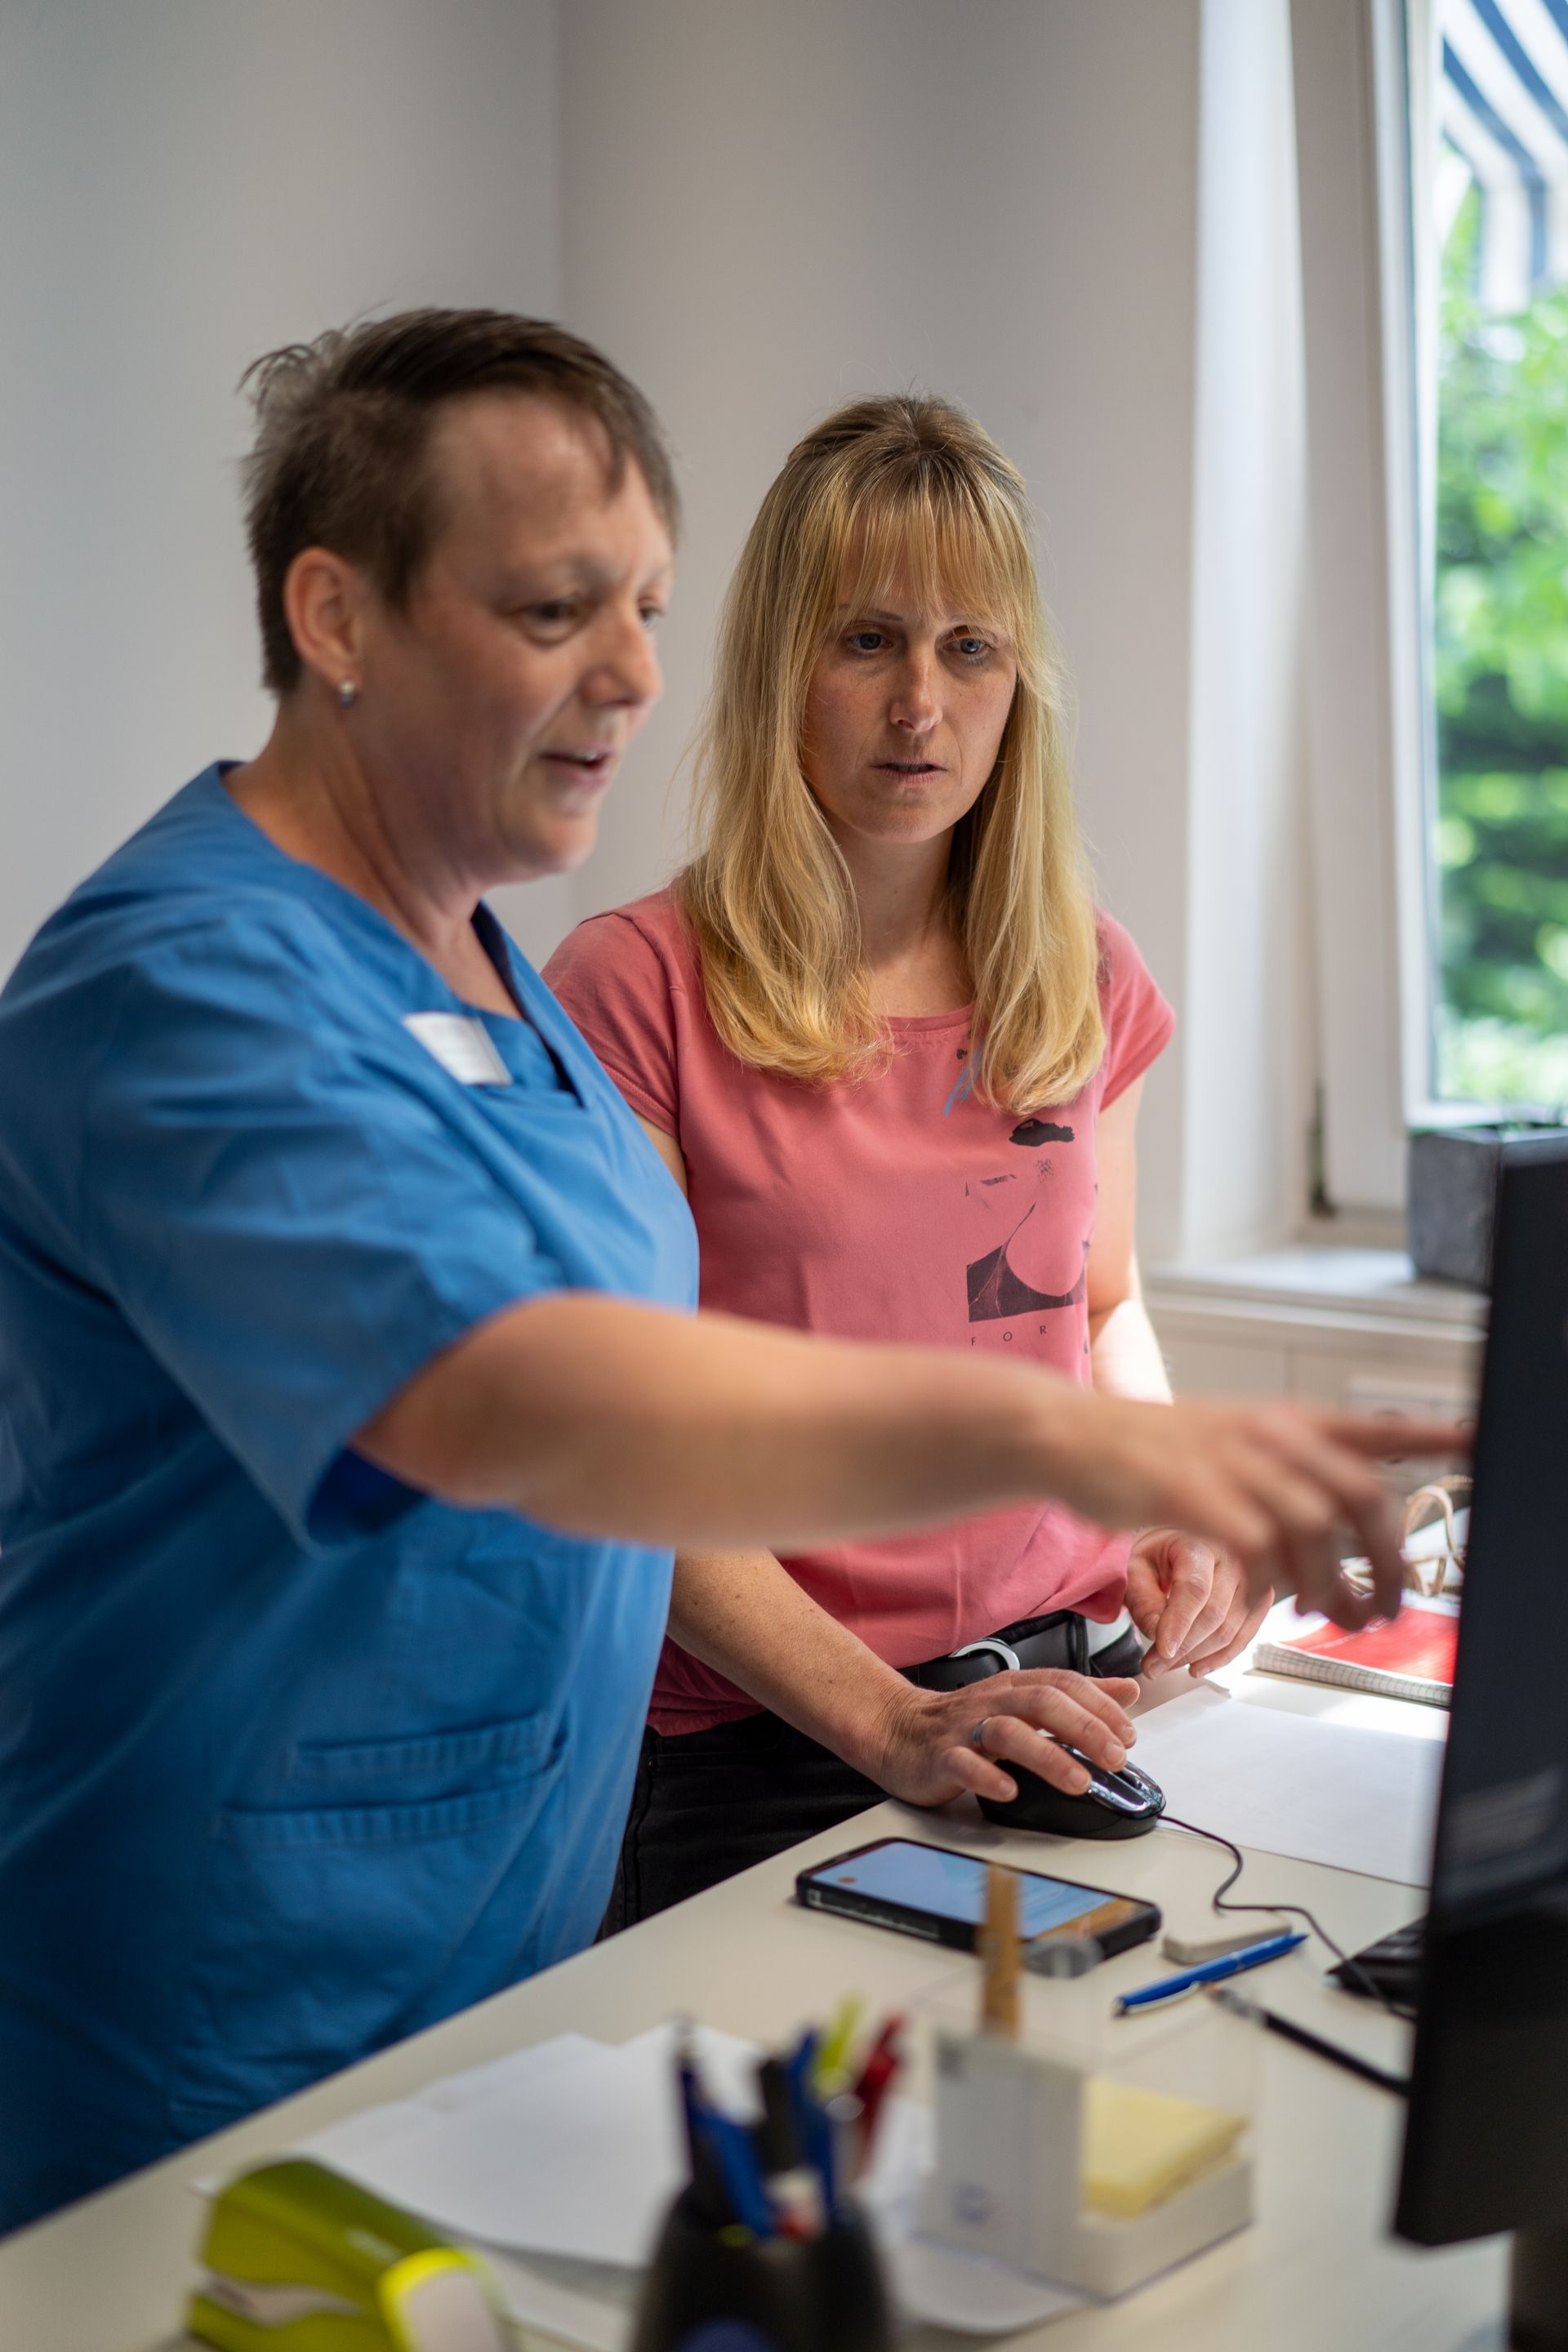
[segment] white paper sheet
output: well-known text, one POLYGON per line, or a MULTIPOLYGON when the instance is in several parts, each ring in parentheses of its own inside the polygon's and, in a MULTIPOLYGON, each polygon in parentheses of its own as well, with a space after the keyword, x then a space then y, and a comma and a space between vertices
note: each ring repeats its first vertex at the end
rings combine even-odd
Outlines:
MULTIPOLYGON (((584 2263, 643 2266, 663 2217, 688 2168, 675 2082, 674 2028, 661 2028, 616 2049, 571 2037, 573 2048, 546 2044, 442 2086, 440 2094, 331 2126, 304 2150, 351 2173, 375 2192, 417 2211, 449 2231, 525 2254, 533 2251, 584 2263)), ((733 2103, 756 2056, 746 2043, 703 2028, 694 2037, 704 2079, 722 2104, 733 2103)))
POLYGON ((568 2033, 464 2073, 437 2080, 415 2098, 366 2109, 324 2127, 300 2147, 300 2151, 374 2187, 371 2170, 398 2165, 400 2146, 428 2132, 438 2118, 495 2098, 526 2102, 549 2073, 583 2062, 606 2046, 590 2038, 568 2033))
POLYGON ((1246 1701, 1213 1688, 1199 1688, 1139 1718, 1134 1761, 1161 1783, 1172 1815, 1256 1849, 1411 1885, 1426 1884, 1443 1750, 1440 1740, 1373 1730, 1246 1701))

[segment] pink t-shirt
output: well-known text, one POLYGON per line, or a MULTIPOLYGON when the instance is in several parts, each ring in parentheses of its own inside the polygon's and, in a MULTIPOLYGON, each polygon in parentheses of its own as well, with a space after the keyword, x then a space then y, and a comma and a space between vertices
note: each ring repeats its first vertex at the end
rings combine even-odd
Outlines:
MULTIPOLYGON (((1096 1206, 1095 1117, 1150 1066, 1169 1039, 1174 1020, 1126 931, 1101 914, 1101 996, 1108 1040, 1101 1064, 1076 1100, 1029 1118, 985 1106, 963 1087, 970 1013, 893 1019, 896 1052, 877 1076, 819 1087, 744 1066, 721 1042, 707 1013, 693 943, 668 891, 581 924, 546 966, 544 977, 637 1113, 679 1142, 701 1249, 700 1305, 826 1336, 978 1349, 1028 1359, 1087 1384, 1090 1378, 1085 1275, 1096 1206)), ((900 1666, 928 1660, 1018 1620, 1070 1605, 1109 1620, 1122 1605, 1128 1542, 1051 1505, 1003 1510, 912 1535, 830 1546, 784 1561, 802 1587, 886 1660, 900 1666)), ((754 1699, 667 1640, 649 1717, 660 1732, 692 1731, 757 1711, 754 1699)))

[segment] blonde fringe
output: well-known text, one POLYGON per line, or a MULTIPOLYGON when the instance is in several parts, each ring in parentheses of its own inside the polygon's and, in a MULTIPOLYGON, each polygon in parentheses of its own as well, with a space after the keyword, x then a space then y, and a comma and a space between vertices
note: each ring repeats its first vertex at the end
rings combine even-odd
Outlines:
POLYGON ((765 498, 738 565, 721 623, 712 692, 698 747, 693 808, 694 856, 675 881, 676 898, 695 935, 709 1012, 720 1036, 742 1063, 812 1084, 858 1080, 886 1066, 892 1040, 872 1004, 850 875, 801 770, 801 726, 810 677, 842 598, 864 599, 901 569, 922 594, 944 593, 1005 629, 1018 659, 1018 682, 995 772, 954 836, 948 887, 975 992, 971 1085, 984 1101, 1024 1112, 1070 1100, 1092 1075, 1104 1049, 1094 915, 1068 781, 1067 694, 1039 599, 1023 481, 975 423, 943 402, 902 397, 859 403, 836 413, 796 447, 765 498))

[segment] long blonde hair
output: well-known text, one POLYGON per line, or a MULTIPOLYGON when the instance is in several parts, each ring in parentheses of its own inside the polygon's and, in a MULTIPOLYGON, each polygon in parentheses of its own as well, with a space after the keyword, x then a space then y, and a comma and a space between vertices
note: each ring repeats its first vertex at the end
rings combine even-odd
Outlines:
POLYGON ((1017 659, 1017 683, 994 772, 953 835, 948 881, 952 915, 974 987, 970 1084, 984 1101, 1026 1111, 1072 1098, 1103 1054, 1095 921, 1068 775, 1068 692, 1039 598, 1024 481, 980 426, 959 409, 930 397, 866 399, 837 410, 796 446, 763 501, 729 591, 696 769, 693 856, 674 887, 696 938, 709 1012, 722 1040, 743 1063, 816 1083, 857 1077, 883 1065, 890 1039, 872 1003, 851 877, 802 770, 802 727, 809 682, 842 602, 874 604, 901 572, 932 609, 941 598, 1005 632, 1017 659))

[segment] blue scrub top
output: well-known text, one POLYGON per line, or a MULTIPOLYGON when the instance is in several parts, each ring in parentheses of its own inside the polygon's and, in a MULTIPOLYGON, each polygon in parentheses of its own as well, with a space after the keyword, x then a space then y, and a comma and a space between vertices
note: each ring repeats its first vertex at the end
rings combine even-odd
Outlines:
POLYGON ((485 909, 477 922, 527 1019, 475 1013, 365 901, 276 848, 228 797, 216 766, 196 778, 75 894, 36 938, 0 999, 0 2227, 47 2210, 560 1959, 590 1942, 609 1893, 669 1591, 668 1552, 563 1535, 510 1514, 449 1508, 382 1475, 350 1450, 353 1436, 423 1365, 483 1318, 535 1295, 582 1287, 688 1309, 696 1304, 696 1238, 679 1191, 577 1032, 485 909))

